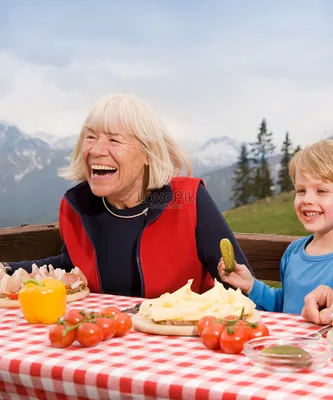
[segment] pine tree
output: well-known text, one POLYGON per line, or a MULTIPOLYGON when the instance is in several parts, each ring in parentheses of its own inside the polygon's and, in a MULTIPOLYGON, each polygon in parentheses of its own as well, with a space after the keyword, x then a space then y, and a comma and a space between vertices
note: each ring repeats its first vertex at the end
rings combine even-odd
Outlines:
POLYGON ((280 187, 280 192, 288 192, 292 190, 293 190, 293 185, 291 179, 289 175, 289 163, 294 153, 292 150, 292 144, 287 131, 286 133, 285 139, 284 141, 281 148, 282 156, 280 164, 281 165, 278 177, 278 183, 280 187))
POLYGON ((234 182, 232 189, 232 199, 236 207, 248 204, 252 201, 251 197, 252 189, 252 181, 250 165, 250 161, 248 157, 248 152, 246 144, 242 144, 241 149, 240 155, 235 167, 233 180, 234 182))
POLYGON ((301 150, 301 146, 299 144, 295 149, 292 154, 292 156, 296 154, 297 152, 301 150))
POLYGON ((251 151, 253 155, 253 161, 254 165, 253 170, 254 175, 253 194, 254 199, 262 199, 272 195, 273 183, 270 172, 269 167, 268 158, 273 152, 275 147, 272 141, 272 132, 268 132, 267 128, 267 124, 264 118, 261 123, 257 137, 257 141, 251 144, 252 148, 251 151))

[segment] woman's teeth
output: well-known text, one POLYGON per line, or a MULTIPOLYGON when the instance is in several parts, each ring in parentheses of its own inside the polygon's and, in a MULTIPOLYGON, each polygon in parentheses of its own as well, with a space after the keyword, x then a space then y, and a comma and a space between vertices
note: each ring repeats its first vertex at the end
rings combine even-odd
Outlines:
POLYGON ((91 167, 93 175, 97 174, 98 175, 105 174, 114 173, 118 170, 116 168, 108 166, 100 165, 92 165, 91 167))

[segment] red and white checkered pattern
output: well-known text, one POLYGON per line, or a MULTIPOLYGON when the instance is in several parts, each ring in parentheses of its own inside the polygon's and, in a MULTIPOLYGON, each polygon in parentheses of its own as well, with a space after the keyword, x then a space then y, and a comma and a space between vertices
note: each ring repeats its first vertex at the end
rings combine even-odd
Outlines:
MULTIPOLYGON (((266 399, 333 399, 333 366, 329 365, 316 372, 308 373, 293 373, 269 372, 252 365, 245 355, 230 355, 206 349, 197 337, 172 337, 148 335, 133 330, 125 337, 115 338, 91 348, 83 348, 76 345, 66 349, 57 349, 50 346, 48 340, 48 327, 43 325, 30 325, 26 323, 19 309, 0 309, 0 399, 111 399, 207 399, 249 399, 253 400, 266 399)), ((281 336, 306 335, 320 328, 306 322, 299 316, 275 313, 262 313, 262 320, 269 328, 271 334, 281 336)), ((114 305, 122 309, 134 305, 140 299, 115 296, 92 294, 86 299, 68 307, 97 311, 107 306, 114 305)))

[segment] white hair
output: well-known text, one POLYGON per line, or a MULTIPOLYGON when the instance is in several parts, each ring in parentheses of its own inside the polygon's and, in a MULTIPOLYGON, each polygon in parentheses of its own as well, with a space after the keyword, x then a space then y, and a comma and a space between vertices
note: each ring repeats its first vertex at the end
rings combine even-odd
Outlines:
POLYGON ((148 156, 149 164, 149 176, 148 189, 157 189, 169 183, 173 177, 182 174, 184 165, 187 177, 192 175, 192 168, 191 163, 187 156, 170 136, 167 129, 154 110, 143 100, 133 95, 125 94, 115 94, 106 96, 99 100, 89 113, 83 124, 79 137, 74 148, 71 162, 69 166, 60 170, 59 175, 71 181, 82 181, 86 179, 85 177, 82 158, 81 156, 83 139, 87 130, 92 130, 96 132, 117 133, 120 128, 131 134, 139 140, 141 144, 143 152, 148 156))

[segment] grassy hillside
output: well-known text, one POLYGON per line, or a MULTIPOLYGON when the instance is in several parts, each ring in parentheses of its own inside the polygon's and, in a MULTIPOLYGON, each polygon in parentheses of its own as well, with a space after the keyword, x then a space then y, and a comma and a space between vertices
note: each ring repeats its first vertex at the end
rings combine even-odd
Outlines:
POLYGON ((308 233, 298 221, 293 208, 294 192, 282 194, 258 201, 250 205, 236 208, 225 211, 223 214, 226 220, 230 226, 233 232, 246 233, 265 233, 289 235, 307 235, 308 233))

